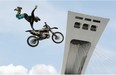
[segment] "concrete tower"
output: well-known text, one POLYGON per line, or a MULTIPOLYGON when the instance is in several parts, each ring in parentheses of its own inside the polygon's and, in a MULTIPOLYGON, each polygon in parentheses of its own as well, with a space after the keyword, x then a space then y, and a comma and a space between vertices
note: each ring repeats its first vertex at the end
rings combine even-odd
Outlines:
POLYGON ((91 56, 99 39, 107 24, 109 20, 110 19, 104 18, 93 16, 87 15, 79 13, 77 13, 69 11, 68 14, 67 30, 66 34, 65 45, 64 55, 62 69, 62 74, 83 74, 85 71, 91 56))

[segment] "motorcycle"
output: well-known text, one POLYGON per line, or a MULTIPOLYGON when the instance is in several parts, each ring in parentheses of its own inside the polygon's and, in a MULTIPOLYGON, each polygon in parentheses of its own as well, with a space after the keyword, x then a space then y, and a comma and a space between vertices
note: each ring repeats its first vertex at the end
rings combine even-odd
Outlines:
POLYGON ((50 37, 50 31, 52 35, 52 37, 51 37, 53 42, 59 44, 62 42, 63 42, 64 38, 63 34, 60 32, 53 32, 52 29, 59 29, 56 27, 51 28, 49 25, 47 25, 46 21, 45 24, 41 30, 28 30, 25 32, 30 32, 28 33, 33 34, 27 38, 27 44, 32 47, 35 47, 40 43, 38 42, 45 39, 49 39, 50 37))

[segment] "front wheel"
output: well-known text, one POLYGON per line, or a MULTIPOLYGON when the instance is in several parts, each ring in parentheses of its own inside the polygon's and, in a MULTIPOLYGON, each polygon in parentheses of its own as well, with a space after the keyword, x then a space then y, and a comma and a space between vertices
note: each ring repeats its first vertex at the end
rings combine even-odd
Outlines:
POLYGON ((27 44, 32 47, 36 47, 39 43, 39 41, 36 36, 29 36, 27 39, 27 44))
POLYGON ((59 32, 55 32, 52 36, 53 43, 54 42, 58 44, 62 42, 63 42, 64 38, 63 34, 59 32))

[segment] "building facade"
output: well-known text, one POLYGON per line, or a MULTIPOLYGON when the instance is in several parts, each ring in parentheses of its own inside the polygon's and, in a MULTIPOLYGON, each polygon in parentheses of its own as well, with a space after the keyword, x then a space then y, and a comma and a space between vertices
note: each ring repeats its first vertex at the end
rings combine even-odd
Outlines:
POLYGON ((69 11, 68 14, 67 28, 66 33, 65 45, 64 54, 63 62, 62 67, 61 73, 64 74, 82 74, 84 73, 86 69, 91 56, 101 35, 105 28, 109 20, 110 19, 104 18, 93 16, 87 15, 85 14, 77 13, 69 11))

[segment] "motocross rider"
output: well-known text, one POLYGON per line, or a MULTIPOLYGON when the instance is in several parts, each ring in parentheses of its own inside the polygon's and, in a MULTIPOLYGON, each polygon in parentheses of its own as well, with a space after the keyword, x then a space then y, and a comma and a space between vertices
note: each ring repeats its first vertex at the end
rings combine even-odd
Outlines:
POLYGON ((21 19, 25 18, 25 20, 27 20, 29 22, 32 29, 35 30, 33 26, 33 23, 36 22, 40 21, 40 18, 34 15, 34 11, 38 8, 37 7, 36 5, 35 8, 32 10, 31 15, 29 15, 26 13, 21 14, 22 7, 18 7, 15 9, 13 10, 17 11, 16 18, 21 19))

